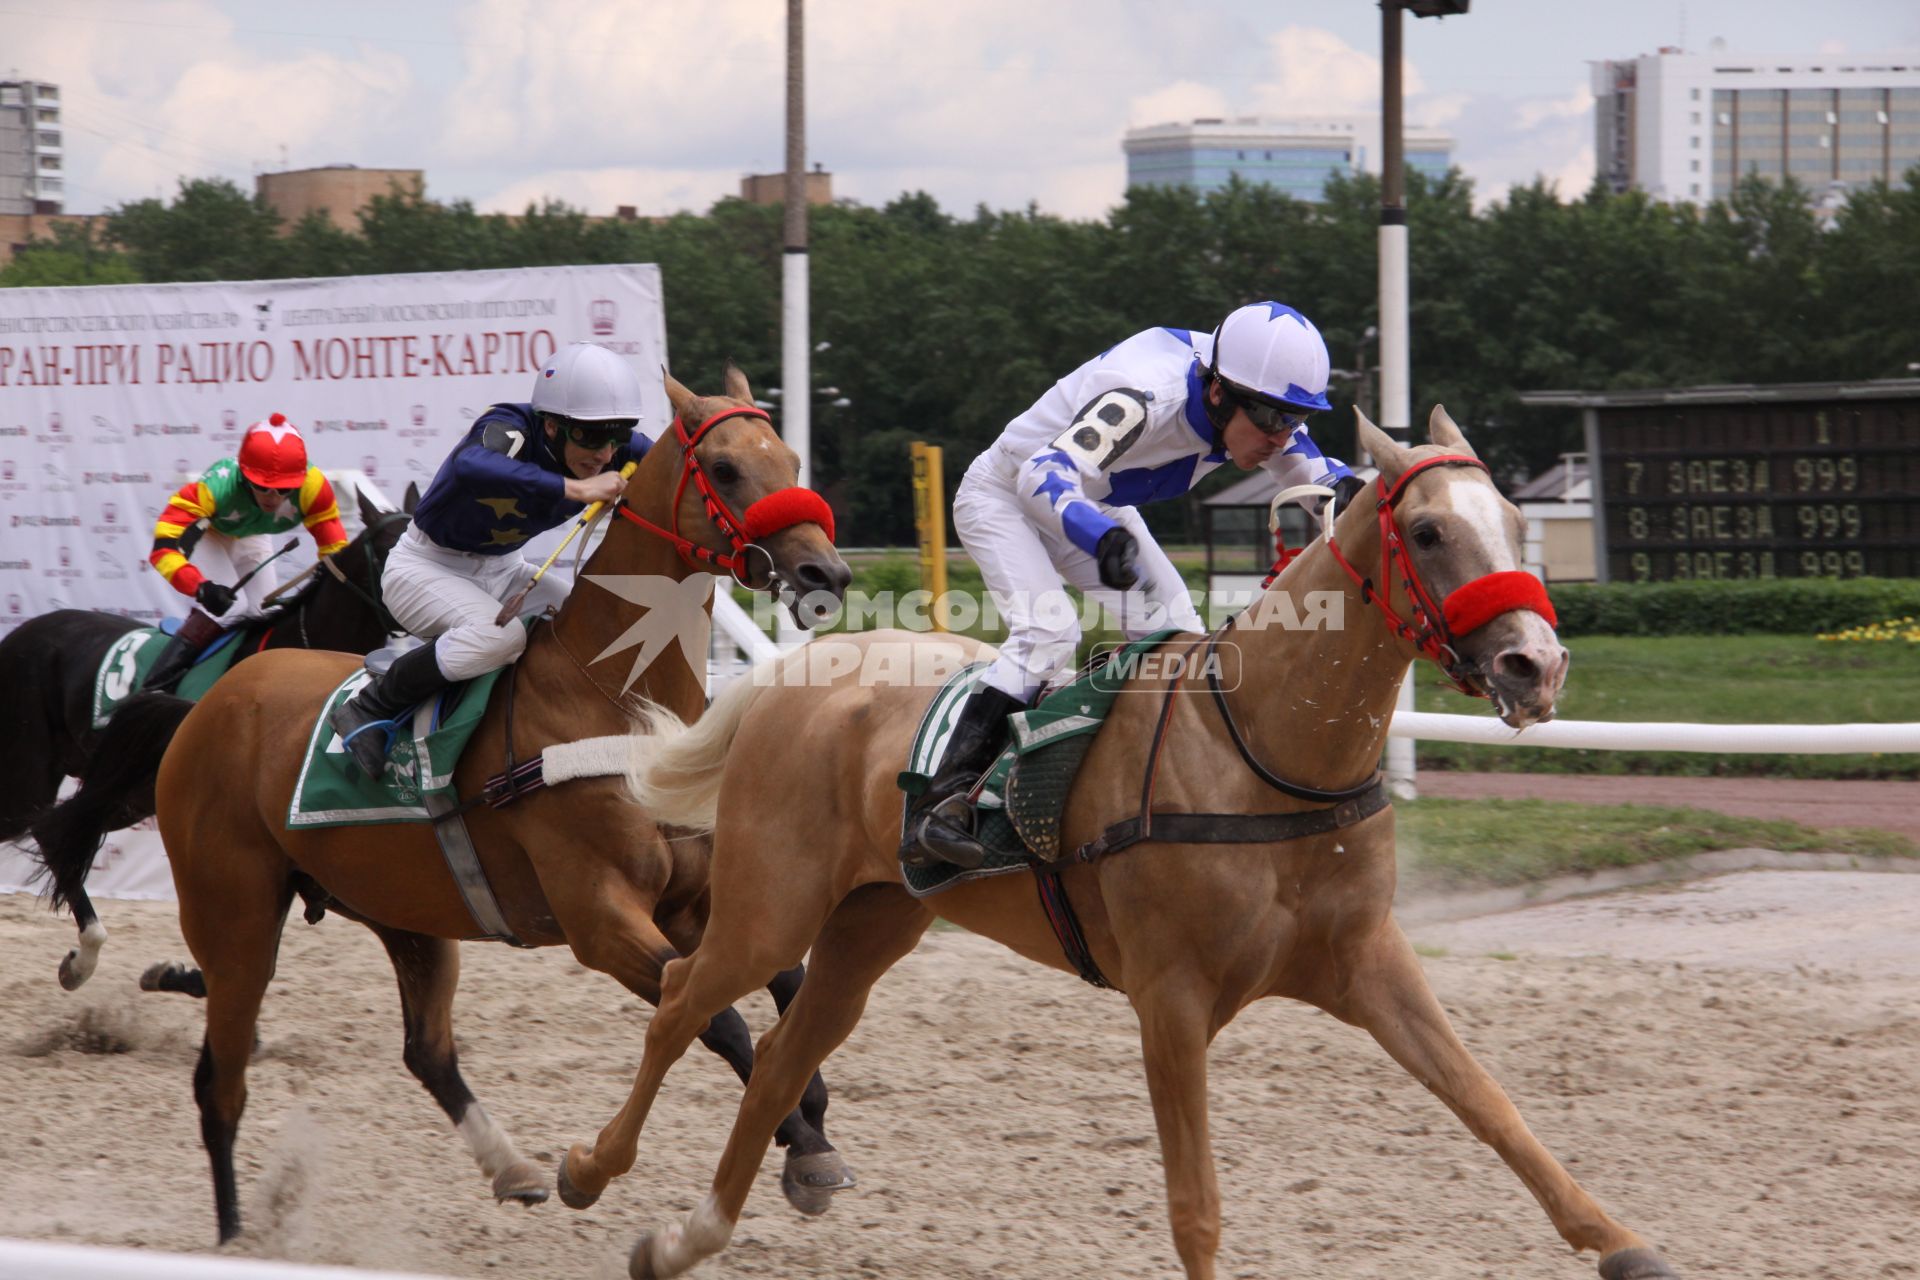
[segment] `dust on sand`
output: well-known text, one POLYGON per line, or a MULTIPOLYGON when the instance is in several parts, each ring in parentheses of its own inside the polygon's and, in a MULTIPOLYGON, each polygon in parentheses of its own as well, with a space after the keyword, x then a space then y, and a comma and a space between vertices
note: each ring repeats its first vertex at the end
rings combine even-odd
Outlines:
MULTIPOLYGON (((1664 1248, 1683 1277, 1901 1277, 1920 1273, 1920 876, 1770 872, 1421 927, 1428 973, 1462 1036, 1512 1095, 1537 1134, 1611 1211, 1664 1248)), ((821 1220, 801 1220, 781 1199, 770 1159, 729 1251, 698 1274, 780 1277, 1162 1277, 1175 1275, 1153 1125, 1128 1004, 958 931, 935 932, 881 983, 854 1038, 826 1067, 834 1098, 828 1129, 862 1178, 821 1220)), ((264 1011, 237 1160, 247 1230, 229 1253, 466 1276, 618 1277, 637 1233, 689 1209, 705 1189, 740 1094, 730 1070, 698 1049, 670 1076, 632 1172, 588 1212, 498 1207, 443 1115, 401 1066, 397 996, 383 951, 365 930, 335 918, 290 928, 264 1011)), ((1213 1135, 1225 1211, 1220 1275, 1529 1280, 1589 1276, 1506 1168, 1364 1035, 1303 1006, 1267 1000, 1223 1031, 1211 1055, 1213 1135)), ((53 979, 72 932, 24 896, 0 898, 1 1235, 184 1251, 212 1249, 211 1189, 190 1090, 202 1019, 197 1001, 138 993, 134 978, 149 961, 185 957, 170 903, 104 903, 112 938, 93 983, 70 996, 53 979)), ((624 1096, 641 1046, 646 1006, 562 953, 470 946, 456 1016, 466 1077, 499 1122, 544 1163, 606 1122, 624 1096)), ((757 1029, 771 1016, 764 996, 743 1009, 757 1029)))

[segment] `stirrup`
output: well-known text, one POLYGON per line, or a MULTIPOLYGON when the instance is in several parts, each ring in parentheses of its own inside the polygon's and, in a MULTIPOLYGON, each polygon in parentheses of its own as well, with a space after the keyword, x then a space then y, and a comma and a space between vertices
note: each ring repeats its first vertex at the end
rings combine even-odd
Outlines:
POLYGON ((975 838, 978 816, 976 805, 968 799, 969 791, 962 790, 939 800, 917 815, 902 844, 900 855, 903 865, 922 868, 939 864, 951 865, 964 870, 975 870, 982 866, 990 851, 975 838), (937 821, 948 829, 938 833, 931 829, 937 821))
POLYGON ((368 721, 338 738, 354 762, 369 779, 379 781, 384 774, 388 758, 399 729, 398 721, 390 719, 378 719, 368 721), (371 753, 371 739, 362 744, 361 737, 369 731, 379 731, 381 739, 377 757, 371 753))

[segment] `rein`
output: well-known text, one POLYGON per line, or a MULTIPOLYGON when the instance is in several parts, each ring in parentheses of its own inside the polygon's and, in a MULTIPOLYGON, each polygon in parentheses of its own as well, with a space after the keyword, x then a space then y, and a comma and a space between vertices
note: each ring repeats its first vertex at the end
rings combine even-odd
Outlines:
POLYGON ((1440 666, 1455 687, 1472 697, 1488 696, 1470 682, 1471 668, 1459 655, 1453 643, 1507 611, 1527 608, 1557 628, 1557 616, 1541 580, 1521 570, 1493 572, 1469 581, 1436 603, 1414 564, 1398 526, 1395 509, 1409 481, 1422 472, 1439 466, 1469 466, 1487 472, 1486 464, 1468 454, 1448 454, 1425 459, 1407 468, 1389 490, 1382 475, 1376 481, 1381 542, 1380 589, 1352 565, 1335 541, 1330 522, 1324 536, 1335 561, 1361 590, 1362 601, 1376 604, 1396 634, 1415 645, 1417 652, 1440 666), (1396 574, 1409 599, 1411 620, 1401 618, 1388 601, 1396 574))
POLYGON ((682 471, 674 492, 672 528, 667 530, 635 513, 623 498, 616 508, 619 516, 671 542, 688 565, 697 569, 704 563, 730 572, 744 587, 748 549, 757 550, 772 563, 764 549, 757 546, 758 540, 800 523, 818 523, 831 543, 835 534, 831 507, 814 491, 795 485, 758 498, 743 514, 735 513, 717 491, 697 456, 695 447, 716 424, 737 417, 756 417, 770 422, 770 415, 756 407, 736 406, 712 414, 689 433, 684 418, 676 416, 672 425, 683 450, 682 471), (690 480, 702 498, 708 518, 730 542, 730 553, 721 553, 700 545, 680 534, 681 500, 690 480))
MULTIPOLYGON (((1156 812, 1152 793, 1177 694, 1187 675, 1185 661, 1169 682, 1145 762, 1139 809, 1054 864, 1030 858, 1044 912, 1064 952, 1084 980, 1097 987, 1115 989, 1096 963, 1059 875, 1064 865, 1089 862, 1140 843, 1277 843, 1335 831, 1364 820, 1390 806, 1385 776, 1378 771, 1351 788, 1324 789, 1291 782, 1266 767, 1254 754, 1234 716, 1212 660, 1221 635, 1238 621, 1238 614, 1217 631, 1191 641, 1182 658, 1204 645, 1207 684, 1232 744, 1250 771, 1268 786, 1290 797, 1331 806, 1276 815, 1156 812)), ((1487 469, 1480 459, 1451 453, 1424 460, 1408 468, 1389 489, 1380 478, 1378 506, 1382 544, 1380 579, 1389 589, 1380 591, 1351 565, 1334 540, 1329 509, 1324 537, 1335 559, 1360 588, 1363 601, 1377 604, 1395 633, 1440 665, 1457 687, 1473 696, 1487 696, 1467 683, 1468 670, 1452 643, 1509 610, 1525 608, 1558 626, 1552 604, 1539 580, 1522 571, 1499 571, 1471 580, 1436 604, 1413 563, 1398 526, 1395 510, 1409 480, 1427 469, 1451 464, 1487 469), (1411 603, 1412 622, 1396 614, 1387 599, 1396 571, 1411 603)), ((1274 575, 1292 558, 1283 545, 1274 575)))

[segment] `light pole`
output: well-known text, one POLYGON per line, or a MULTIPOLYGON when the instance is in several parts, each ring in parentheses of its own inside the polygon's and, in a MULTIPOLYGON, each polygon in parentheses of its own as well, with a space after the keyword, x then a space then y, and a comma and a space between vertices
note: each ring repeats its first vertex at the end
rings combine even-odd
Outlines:
MULTIPOLYGON (((803 0, 787 0, 787 82, 783 234, 783 380, 786 386, 810 386, 808 223, 808 209, 805 185, 804 41, 803 0)), ((810 476, 810 398, 801 394, 782 406, 782 437, 799 457, 797 484, 807 486, 810 476)), ((777 613, 779 638, 785 647, 804 642, 808 634, 782 610, 777 613)))
MULTIPOLYGON (((1382 32, 1383 87, 1381 208, 1378 249, 1380 407, 1377 424, 1398 442, 1405 443, 1410 437, 1409 381, 1410 369, 1408 306, 1408 231, 1406 219, 1403 151, 1401 10, 1409 10, 1417 17, 1440 17, 1467 13, 1470 0, 1380 0, 1383 21, 1382 32)), ((1386 769, 1393 792, 1404 800, 1415 797, 1415 759, 1412 739, 1395 738, 1388 743, 1386 769)), ((1413 710, 1412 683, 1405 679, 1400 687, 1397 710, 1413 710)))

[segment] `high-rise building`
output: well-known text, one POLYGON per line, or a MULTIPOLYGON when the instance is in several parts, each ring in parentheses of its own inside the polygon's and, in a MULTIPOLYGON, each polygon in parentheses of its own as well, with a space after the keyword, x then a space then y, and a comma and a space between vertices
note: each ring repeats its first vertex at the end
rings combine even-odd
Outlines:
POLYGON ((0 80, 0 214, 60 214, 64 205, 63 154, 59 88, 56 84, 27 80, 0 80))
POLYGON ((1699 56, 1666 46, 1656 54, 1593 64, 1597 173, 1615 192, 1638 188, 1663 201, 1703 204, 1727 197, 1746 174, 1794 178, 1819 198, 1837 195, 1878 178, 1897 184, 1907 169, 1920 162, 1920 54, 1828 54, 1776 57, 1715 52, 1699 56))
MULTIPOLYGON (((1370 160, 1368 146, 1379 142, 1380 122, 1377 116, 1266 119, 1256 117, 1208 118, 1129 129, 1122 145, 1127 158, 1129 186, 1184 186, 1204 193, 1222 188, 1235 176, 1248 183, 1271 186, 1303 201, 1320 202, 1329 176, 1378 171, 1378 160, 1370 160)), ((1406 164, 1433 177, 1444 176, 1450 167, 1453 139, 1443 132, 1409 125, 1404 131, 1406 164)))

